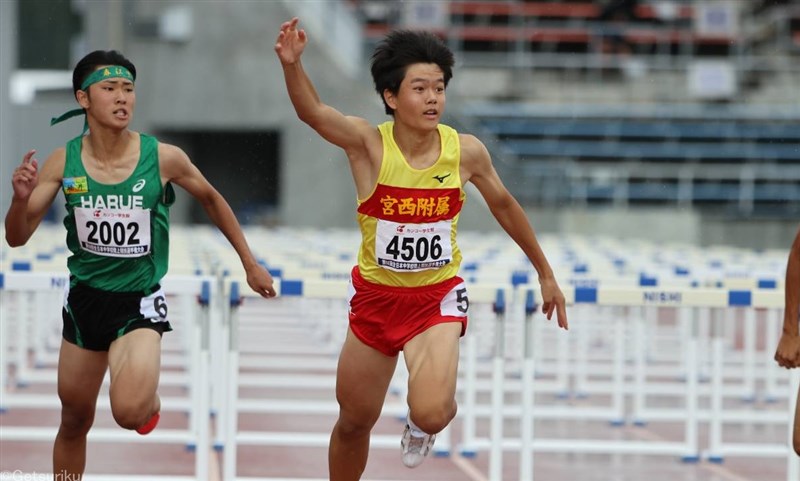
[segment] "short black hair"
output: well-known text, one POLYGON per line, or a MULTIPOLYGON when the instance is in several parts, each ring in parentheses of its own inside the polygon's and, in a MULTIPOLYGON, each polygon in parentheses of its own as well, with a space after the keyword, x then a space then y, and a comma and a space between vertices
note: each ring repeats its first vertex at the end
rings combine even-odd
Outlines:
POLYGON ((384 103, 386 113, 392 115, 393 111, 384 100, 383 93, 387 88, 390 92, 397 93, 409 65, 420 63, 434 63, 443 71, 445 88, 452 77, 452 70, 455 62, 453 53, 439 37, 431 32, 418 30, 394 30, 386 35, 377 45, 371 58, 371 72, 376 90, 384 103))
POLYGON ((124 67, 129 70, 134 80, 136 79, 136 69, 133 63, 118 51, 114 50, 96 50, 86 55, 78 62, 73 71, 72 81, 74 94, 81 89, 81 85, 87 77, 101 66, 114 65, 118 65, 124 67))

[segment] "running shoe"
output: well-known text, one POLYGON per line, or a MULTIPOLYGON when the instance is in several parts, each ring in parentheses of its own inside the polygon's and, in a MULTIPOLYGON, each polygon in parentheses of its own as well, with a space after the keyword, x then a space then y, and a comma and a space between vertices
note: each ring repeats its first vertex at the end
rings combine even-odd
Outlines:
POLYGON ((412 468, 419 466, 424 460, 430 451, 435 441, 435 435, 431 435, 417 436, 413 435, 410 427, 407 423, 401 439, 402 455, 402 461, 405 466, 412 468))
POLYGON ((160 413, 156 412, 150 419, 148 422, 136 429, 136 432, 140 434, 140 435, 144 435, 148 434, 155 429, 160 419, 160 413))

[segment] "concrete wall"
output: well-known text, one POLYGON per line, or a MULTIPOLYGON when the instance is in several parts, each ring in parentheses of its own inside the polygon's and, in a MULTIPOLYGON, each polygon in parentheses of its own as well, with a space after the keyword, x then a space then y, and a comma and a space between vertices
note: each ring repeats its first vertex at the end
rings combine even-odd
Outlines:
MULTIPOLYGON (((289 2, 193 2, 191 6, 192 32, 190 40, 184 43, 166 42, 158 38, 129 40, 127 49, 141 71, 137 86, 141 93, 138 116, 151 129, 180 126, 187 129, 210 128, 221 130, 278 130, 281 134, 281 194, 278 218, 283 225, 340 226, 352 222, 355 196, 346 160, 341 150, 329 145, 297 118, 288 99, 279 62, 273 48, 280 24, 295 14, 289 2)), ((322 99, 347 113, 368 116, 373 106, 363 95, 372 96, 365 76, 354 78, 329 58, 330 51, 324 48, 328 38, 323 24, 318 24, 317 31, 302 23, 311 39, 303 58, 306 70, 316 83, 322 99)), ((138 2, 134 14, 140 22, 161 15, 169 5, 181 2, 138 2)), ((237 168, 236 159, 220 159, 231 163, 231 168, 237 168)))
POLYGON ((10 179, 16 163, 14 159, 18 156, 18 149, 13 141, 14 133, 12 126, 15 113, 11 105, 8 92, 11 73, 17 62, 16 53, 17 38, 16 23, 16 14, 17 6, 16 2, 0 1, 0 210, 4 215, 8 208, 11 196, 10 179))
POLYGON ((696 244, 701 245, 729 245, 757 249, 784 249, 788 252, 800 224, 800 219, 775 220, 771 219, 751 219, 746 222, 736 219, 712 216, 704 216, 702 223, 701 237, 696 244))
MULTIPOLYGON (((9 95, 11 75, 16 67, 17 59, 17 2, 0 1, 0 211, 5 215, 12 197, 11 178, 13 171, 20 163, 24 154, 34 148, 37 152, 34 157, 42 164, 54 149, 65 144, 66 140, 79 134, 82 124, 77 120, 49 127, 50 118, 76 107, 70 92, 41 92, 33 104, 23 106, 12 104, 9 95)), ((57 213, 64 211, 60 204, 63 199, 58 198, 54 205, 57 219, 57 213)))
MULTIPOLYGON (((310 225, 329 226, 354 225, 355 194, 346 159, 341 150, 328 144, 297 118, 288 99, 279 62, 273 48, 281 23, 295 14, 291 2, 200 2, 119 0, 93 3, 86 11, 86 51, 115 48, 121 50, 137 67, 137 107, 132 129, 158 134, 158 130, 275 130, 281 133, 281 192, 279 222, 288 225, 310 225), (167 41, 158 34, 158 20, 174 6, 183 6, 189 12, 191 28, 186 42, 167 41)), ((9 105, 7 81, 16 64, 16 1, 0 1, 0 91, 0 128, 3 137, 0 146, 0 207, 5 213, 10 197, 10 173, 28 149, 37 148, 41 161, 52 150, 81 132, 81 122, 78 118, 52 128, 48 127, 49 118, 75 106, 71 90, 65 89, 37 97, 32 105, 9 105)), ((346 113, 366 117, 376 122, 384 118, 382 108, 372 89, 366 64, 355 77, 353 71, 330 60, 329 35, 323 21, 306 28, 311 41, 304 55, 304 64, 324 100, 346 113)), ((174 223, 186 219, 188 203, 183 198, 171 212, 174 223)), ((236 159, 219 159, 231 163, 232 173, 247 167, 236 164, 236 159)))

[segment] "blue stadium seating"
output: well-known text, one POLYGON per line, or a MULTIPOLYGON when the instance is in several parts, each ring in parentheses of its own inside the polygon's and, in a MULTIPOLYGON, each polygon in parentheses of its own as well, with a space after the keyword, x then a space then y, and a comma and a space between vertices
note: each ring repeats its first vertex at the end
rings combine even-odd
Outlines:
POLYGON ((521 173, 528 179, 550 176, 552 182, 564 182, 557 191, 560 198, 590 202, 623 201, 629 203, 690 203, 696 205, 731 205, 741 209, 753 209, 763 205, 779 211, 800 213, 800 111, 780 109, 760 109, 749 107, 690 107, 657 105, 644 108, 624 108, 597 105, 571 106, 565 109, 544 105, 488 103, 469 106, 465 110, 483 138, 491 139, 496 151, 508 154, 521 173), (633 165, 635 172, 626 173, 633 165))

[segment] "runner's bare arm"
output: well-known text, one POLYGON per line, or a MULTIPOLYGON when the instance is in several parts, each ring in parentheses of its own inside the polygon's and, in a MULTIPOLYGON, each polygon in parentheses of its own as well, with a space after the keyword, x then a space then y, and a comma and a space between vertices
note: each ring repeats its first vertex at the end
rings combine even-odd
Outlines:
POLYGON ((531 262, 538 273, 543 299, 542 309, 549 320, 555 311, 559 326, 567 330, 568 324, 564 296, 557 283, 552 270, 539 244, 532 227, 523 209, 503 184, 492 164, 490 156, 484 144, 472 135, 461 134, 461 170, 462 182, 472 182, 484 198, 491 212, 501 226, 520 247, 531 262))
POLYGON ((12 177, 13 198, 5 219, 6 240, 10 247, 17 247, 25 244, 33 234, 50 207, 61 186, 65 159, 65 148, 58 148, 50 155, 39 172, 38 161, 34 158, 35 150, 29 151, 24 157, 22 162, 15 170, 12 177))
POLYGON ((800 228, 798 230, 788 256, 784 289, 785 291, 784 320, 782 334, 775 355, 775 359, 780 366, 789 368, 800 367, 800 328, 798 324, 800 320, 800 228))
POLYGON ((349 155, 353 154, 366 153, 365 136, 377 135, 374 128, 363 118, 347 116, 321 101, 311 80, 302 66, 301 57, 308 40, 305 31, 297 28, 298 18, 293 19, 283 23, 274 48, 282 65, 288 94, 299 119, 306 123, 329 142, 344 149, 349 155))
POLYGON ((299 119, 315 130, 319 135, 332 144, 342 148, 347 156, 355 184, 358 196, 363 197, 373 189, 380 167, 382 156, 382 140, 378 130, 365 119, 353 116, 347 116, 321 101, 313 84, 303 68, 301 61, 301 57, 308 40, 304 31, 296 28, 299 19, 295 18, 283 24, 275 46, 275 50, 282 65, 288 93, 299 119))
POLYGON ((240 225, 228 202, 207 180, 182 149, 169 144, 159 143, 159 162, 163 181, 169 181, 181 187, 200 202, 209 217, 225 236, 239 256, 248 278, 248 283, 253 290, 264 297, 271 297, 276 295, 273 285, 273 281, 269 273, 259 264, 250 249, 240 225))

